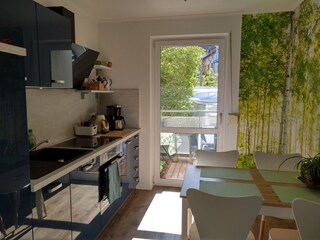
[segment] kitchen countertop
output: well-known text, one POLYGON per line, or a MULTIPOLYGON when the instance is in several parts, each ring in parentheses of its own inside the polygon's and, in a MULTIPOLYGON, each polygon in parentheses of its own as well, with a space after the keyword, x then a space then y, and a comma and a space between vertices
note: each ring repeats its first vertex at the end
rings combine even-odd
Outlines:
POLYGON ((108 133, 104 134, 98 134, 93 137, 114 137, 118 139, 100 147, 74 161, 73 161, 66 165, 40 178, 36 179, 31 179, 30 184, 31 182, 31 192, 35 192, 39 190, 50 183, 56 180, 72 171, 88 162, 90 160, 98 156, 115 147, 130 138, 139 133, 141 131, 138 129, 125 129, 121 131, 112 131, 108 133))

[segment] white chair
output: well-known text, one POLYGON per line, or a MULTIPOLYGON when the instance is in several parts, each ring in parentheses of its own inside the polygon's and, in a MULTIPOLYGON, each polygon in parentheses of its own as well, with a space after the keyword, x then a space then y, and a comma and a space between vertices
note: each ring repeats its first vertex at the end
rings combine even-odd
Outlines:
MULTIPOLYGON (((272 154, 259 151, 257 151, 253 153, 254 159, 257 169, 271 170, 290 171, 295 171, 296 165, 301 158, 301 154, 272 154)), ((259 232, 259 236, 262 236, 264 231, 265 220, 265 216, 261 216, 260 228, 259 232)))
MULTIPOLYGON (((187 199, 193 215, 194 217, 194 222, 191 227, 189 236, 191 240, 198 239, 204 240, 225 239, 233 239, 237 240, 246 239, 262 205, 262 198, 259 196, 228 197, 225 197, 212 195, 195 189, 187 189, 187 199)), ((252 232, 250 237, 253 237, 252 232)))
POLYGON ((298 153, 292 154, 272 154, 259 151, 257 151, 253 153, 254 157, 254 160, 256 164, 257 169, 272 170, 289 171, 296 171, 295 167, 298 162, 301 158, 301 154, 296 154, 298 153))
POLYGON ((239 157, 239 152, 236 150, 221 152, 215 152, 203 150, 197 150, 196 153, 196 157, 198 162, 197 165, 201 166, 205 166, 226 167, 236 168, 236 163, 239 157))
POLYGON ((270 229, 269 236, 269 240, 284 240, 288 239, 288 235, 290 235, 292 240, 298 239, 307 240, 313 240, 320 239, 320 203, 307 200, 302 198, 298 198, 292 201, 292 206, 293 212, 297 227, 298 230, 288 229, 280 229, 276 228, 270 229))

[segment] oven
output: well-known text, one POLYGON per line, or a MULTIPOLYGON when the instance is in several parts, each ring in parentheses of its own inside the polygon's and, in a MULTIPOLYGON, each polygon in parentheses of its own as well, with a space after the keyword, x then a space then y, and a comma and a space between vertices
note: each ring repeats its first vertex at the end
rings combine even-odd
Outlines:
POLYGON ((122 168, 125 164, 124 163, 126 159, 124 155, 119 154, 119 155, 116 156, 107 161, 107 162, 100 166, 99 173, 99 182, 100 188, 99 197, 99 201, 103 201, 107 199, 110 200, 109 191, 110 193, 110 171, 109 167, 114 163, 117 162, 118 166, 118 171, 120 180, 121 182, 121 177, 122 168))
POLYGON ((101 203, 101 213, 103 213, 113 201, 120 197, 122 190, 121 173, 125 171, 126 161, 126 157, 123 151, 123 144, 120 144, 115 148, 108 151, 100 155, 99 181, 99 200, 101 203))

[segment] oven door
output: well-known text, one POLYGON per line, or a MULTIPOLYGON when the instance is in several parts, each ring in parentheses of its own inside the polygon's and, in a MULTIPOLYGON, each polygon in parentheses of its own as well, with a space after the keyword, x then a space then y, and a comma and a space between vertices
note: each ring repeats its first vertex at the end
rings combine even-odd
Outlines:
MULTIPOLYGON (((126 167, 125 160, 126 160, 125 156, 121 155, 117 155, 102 165, 100 166, 99 175, 100 188, 99 193, 99 201, 104 201, 109 200, 110 184, 109 177, 109 166, 116 161, 118 163, 118 167, 119 177, 120 178, 121 173, 125 171, 125 165, 126 167)), ((120 191, 121 193, 121 188, 120 191)))

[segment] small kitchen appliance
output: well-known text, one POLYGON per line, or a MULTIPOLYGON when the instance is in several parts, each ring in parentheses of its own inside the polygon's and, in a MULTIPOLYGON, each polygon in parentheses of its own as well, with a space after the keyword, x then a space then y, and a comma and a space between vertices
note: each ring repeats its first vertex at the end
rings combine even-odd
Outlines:
POLYGON ((107 118, 110 126, 110 130, 123 130, 124 128, 125 123, 125 119, 122 115, 121 117, 121 112, 122 106, 120 105, 111 105, 107 106, 107 118))

